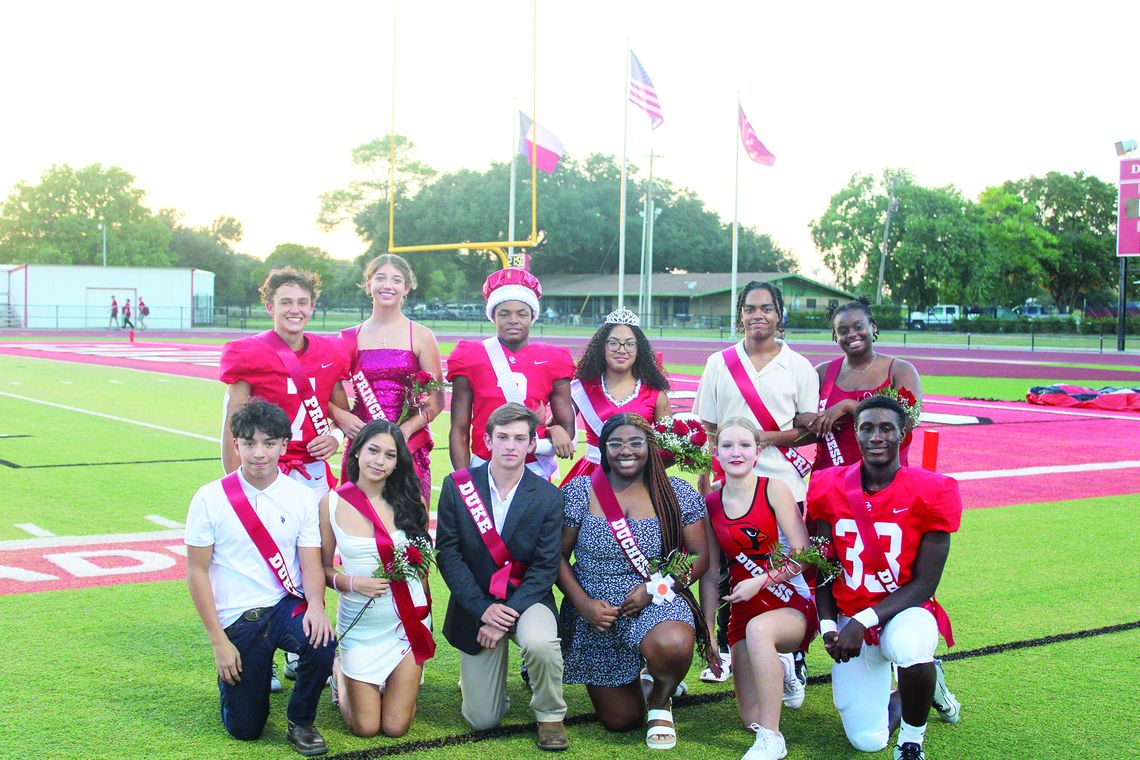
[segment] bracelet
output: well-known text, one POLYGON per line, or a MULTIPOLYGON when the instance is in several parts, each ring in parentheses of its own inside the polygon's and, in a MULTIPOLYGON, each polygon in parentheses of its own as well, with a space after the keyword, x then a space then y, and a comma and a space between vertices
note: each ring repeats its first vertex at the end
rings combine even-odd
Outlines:
POLYGON ((852 619, 856 620, 862 624, 865 629, 870 629, 878 625, 879 619, 873 608, 868 607, 853 616, 852 619))
POLYGON ((337 585, 337 577, 343 574, 342 572, 336 571, 332 580, 332 585, 334 589, 339 592, 340 590, 337 585))
POLYGON ((837 625, 835 620, 827 619, 821 619, 819 622, 819 628, 821 637, 829 633, 837 633, 837 625))
POLYGON ((329 434, 337 440, 338 449, 345 439, 345 433, 337 427, 332 426, 331 430, 329 434))
POLYGON ((350 593, 354 593, 353 584, 353 576, 348 576, 349 584, 349 591, 350 593))

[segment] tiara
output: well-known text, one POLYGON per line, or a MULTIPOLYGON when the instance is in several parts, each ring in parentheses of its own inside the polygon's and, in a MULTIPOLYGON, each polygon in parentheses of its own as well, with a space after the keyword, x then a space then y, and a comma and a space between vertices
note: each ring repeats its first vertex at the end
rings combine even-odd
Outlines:
POLYGON ((607 315, 604 321, 605 324, 628 325, 636 327, 640 327, 640 320, 637 314, 628 309, 620 308, 607 315))

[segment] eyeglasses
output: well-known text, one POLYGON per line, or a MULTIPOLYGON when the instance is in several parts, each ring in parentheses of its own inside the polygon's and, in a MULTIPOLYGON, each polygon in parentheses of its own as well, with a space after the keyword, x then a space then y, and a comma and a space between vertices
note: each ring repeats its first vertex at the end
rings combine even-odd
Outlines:
POLYGON ((610 440, 606 442, 606 448, 609 453, 614 454, 620 453, 623 449, 628 447, 632 452, 640 452, 646 449, 647 443, 646 439, 640 438, 635 438, 628 441, 614 440, 610 440))
POLYGON ((620 350, 624 349, 627 353, 631 354, 635 352, 637 347, 637 343, 636 339, 630 339, 624 342, 616 339, 608 339, 605 344, 607 350, 612 353, 616 353, 620 350))

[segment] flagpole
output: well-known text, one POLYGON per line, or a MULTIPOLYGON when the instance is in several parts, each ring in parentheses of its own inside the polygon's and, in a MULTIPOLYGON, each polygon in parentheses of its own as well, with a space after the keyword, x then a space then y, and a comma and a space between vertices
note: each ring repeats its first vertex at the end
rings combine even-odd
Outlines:
POLYGON ((736 306, 738 275, 738 212, 739 190, 739 156, 741 140, 740 129, 740 106, 738 93, 738 112, 736 116, 735 165, 734 190, 734 204, 731 246, 731 264, 730 297, 729 309, 730 309, 729 329, 733 331, 736 317, 736 306))
POLYGON ((626 209, 628 122, 628 106, 630 86, 629 77, 630 54, 628 39, 625 53, 623 83, 623 143, 620 182, 619 201, 618 271, 617 300, 617 308, 624 308, 625 245, 626 209))
MULTIPOLYGON (((516 221, 516 158, 518 151, 518 146, 515 140, 515 133, 519 126, 517 100, 512 100, 512 114, 513 118, 512 129, 512 142, 511 153, 508 221, 508 231, 507 236, 508 240, 513 241, 516 221)), ((508 257, 513 256, 515 250, 514 246, 508 246, 508 257)))

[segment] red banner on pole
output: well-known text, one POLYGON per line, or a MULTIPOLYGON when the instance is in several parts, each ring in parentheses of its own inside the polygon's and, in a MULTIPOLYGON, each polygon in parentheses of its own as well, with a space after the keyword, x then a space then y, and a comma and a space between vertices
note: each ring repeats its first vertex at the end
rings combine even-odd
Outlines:
POLYGON ((1121 160, 1120 171, 1118 215, 1118 256, 1140 256, 1140 159, 1121 160))

